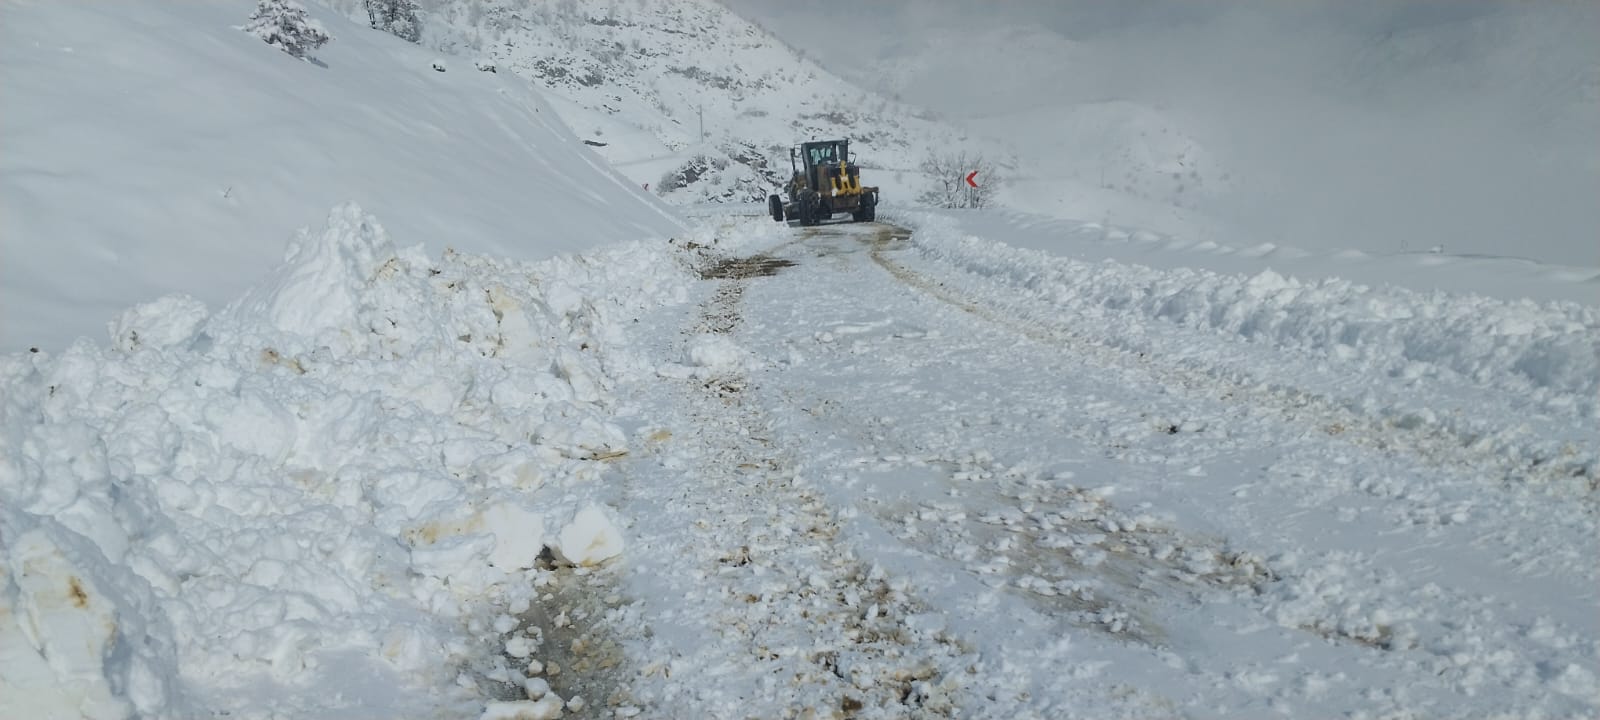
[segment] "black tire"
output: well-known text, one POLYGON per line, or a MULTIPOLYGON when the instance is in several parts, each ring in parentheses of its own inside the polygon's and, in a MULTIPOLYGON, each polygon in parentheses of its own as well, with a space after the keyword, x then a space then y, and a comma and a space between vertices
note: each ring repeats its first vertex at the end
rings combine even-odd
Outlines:
POLYGON ((859 222, 870 222, 875 220, 876 195, 870 193, 866 193, 861 196, 857 210, 852 215, 854 221, 859 222))
POLYGON ((800 194, 796 205, 801 225, 817 225, 820 219, 819 196, 813 191, 808 190, 800 194))
POLYGON ((783 222, 784 218, 784 210, 781 198, 777 194, 769 195, 768 202, 769 212, 775 222, 783 222))

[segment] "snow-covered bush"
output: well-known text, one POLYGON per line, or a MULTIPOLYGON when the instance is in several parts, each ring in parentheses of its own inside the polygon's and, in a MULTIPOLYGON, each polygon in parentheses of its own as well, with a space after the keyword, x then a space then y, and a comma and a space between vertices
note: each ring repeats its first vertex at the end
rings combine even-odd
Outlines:
POLYGON ((1001 179, 996 173, 997 166, 982 154, 961 152, 931 153, 921 163, 920 170, 932 179, 931 187, 919 196, 919 201, 930 206, 945 208, 982 208, 988 205, 1001 179), (966 180, 975 171, 978 185, 974 186, 966 180))
POLYGON ((665 173, 657 182, 658 193, 665 194, 695 184, 703 177, 717 170, 723 170, 729 166, 726 158, 697 154, 678 167, 665 173))
MULTIPOLYGON (((680 202, 762 202, 770 189, 781 184, 776 175, 768 171, 764 173, 754 167, 744 157, 730 158, 727 153, 730 148, 721 148, 711 153, 696 154, 678 167, 662 175, 652 187, 658 196, 675 198, 680 202)), ((756 161, 766 170, 765 159, 757 157, 756 161)))
POLYGON ((302 59, 332 39, 320 22, 310 18, 304 6, 294 0, 259 0, 257 7, 241 29, 297 58, 302 59))
POLYGON ((402 39, 415 43, 419 41, 421 36, 421 23, 417 16, 418 8, 416 0, 365 0, 366 7, 371 27, 394 35, 402 39))

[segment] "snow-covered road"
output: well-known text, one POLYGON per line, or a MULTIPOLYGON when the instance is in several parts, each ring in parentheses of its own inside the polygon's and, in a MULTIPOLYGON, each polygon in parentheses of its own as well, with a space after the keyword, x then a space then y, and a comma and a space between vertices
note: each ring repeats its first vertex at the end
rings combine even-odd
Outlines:
POLYGON ((796 228, 716 210, 671 242, 645 241, 532 263, 395 246, 375 217, 347 204, 292 240, 284 263, 220 311, 180 295, 128 309, 111 325, 111 343, 0 357, 0 716, 42 717, 706 717, 710 718, 1593 717, 1600 708, 1600 570, 1594 562, 1600 423, 1600 314, 1593 305, 1368 286, 1312 272, 1226 272, 1092 259, 1102 246, 1061 243, 1053 255, 1017 247, 1055 240, 991 215, 902 211, 887 223, 796 228))
POLYGON ((633 670, 606 675, 615 705, 678 717, 759 717, 1458 716, 1583 714, 1595 709, 1598 647, 1591 469, 1540 454, 1552 439, 1578 443, 1593 421, 1530 411, 1531 400, 1488 383, 1369 375, 1313 356, 1120 311, 1092 318, 1054 313, 1037 292, 959 262, 891 224, 762 229, 749 219, 723 219, 716 245, 691 249, 702 272, 701 302, 660 309, 641 321, 660 365, 617 388, 635 435, 611 497, 629 523, 630 552, 608 574, 624 607, 596 622, 629 653, 633 670))

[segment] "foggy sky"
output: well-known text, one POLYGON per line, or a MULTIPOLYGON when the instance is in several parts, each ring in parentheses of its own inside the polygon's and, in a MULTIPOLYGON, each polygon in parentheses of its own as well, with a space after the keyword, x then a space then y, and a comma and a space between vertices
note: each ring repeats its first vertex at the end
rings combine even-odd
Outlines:
POLYGON ((838 74, 879 90, 888 81, 873 69, 904 58, 933 59, 930 76, 897 88, 905 100, 938 110, 953 119, 1050 105, 1125 100, 1156 107, 1258 184, 1241 186, 1224 212, 1272 241, 1294 245, 1352 247, 1378 251, 1443 243, 1450 251, 1531 256, 1554 262, 1600 265, 1600 2, 1488 2, 1469 0, 1242 2, 1035 0, 1005 2, 793 0, 723 0, 838 74), (1003 30, 1028 29, 1032 43, 1046 37, 1058 51, 1011 52, 1003 30))

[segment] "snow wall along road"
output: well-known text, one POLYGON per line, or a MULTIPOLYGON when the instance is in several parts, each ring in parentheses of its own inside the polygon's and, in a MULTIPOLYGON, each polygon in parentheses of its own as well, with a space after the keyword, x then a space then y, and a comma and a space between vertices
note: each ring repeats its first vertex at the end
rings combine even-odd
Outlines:
POLYGON ((580 564, 623 551, 610 517, 592 496, 601 458, 624 449, 610 415, 605 347, 622 347, 631 309, 677 297, 687 273, 660 272, 680 220, 583 148, 525 83, 451 59, 437 72, 432 53, 311 7, 336 38, 305 63, 238 30, 255 3, 9 3, 0 9, 0 80, 9 109, 0 120, 0 304, 0 520, 0 715, 20 717, 185 717, 246 709, 308 718, 355 707, 382 717, 481 708, 481 694, 456 682, 489 652, 460 630, 485 607, 526 605, 533 590, 521 575, 544 548, 580 564))

